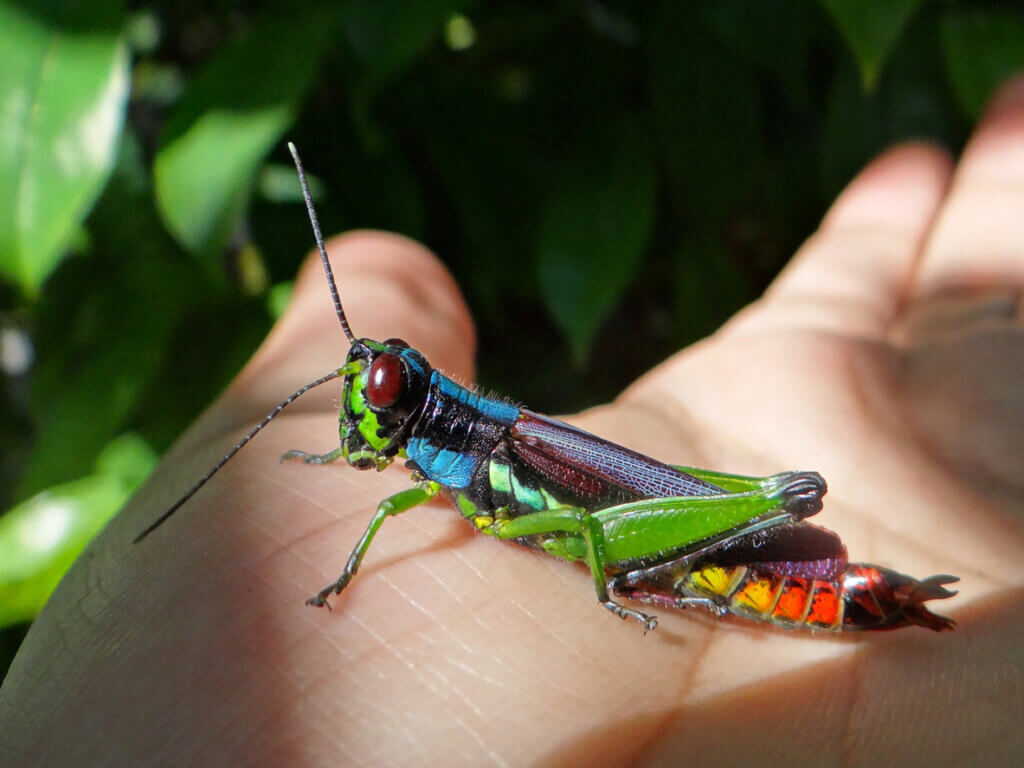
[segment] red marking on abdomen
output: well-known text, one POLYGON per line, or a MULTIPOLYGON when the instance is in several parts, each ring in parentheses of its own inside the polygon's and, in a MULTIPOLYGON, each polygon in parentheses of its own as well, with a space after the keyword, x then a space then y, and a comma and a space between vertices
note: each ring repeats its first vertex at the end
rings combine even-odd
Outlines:
POLYGON ((839 617, 840 603, 836 585, 829 582, 815 581, 811 608, 806 619, 807 624, 824 628, 832 628, 837 625, 839 617))
POLYGON ((802 621, 807 612, 810 598, 807 581, 801 578, 789 578, 783 586, 782 592, 772 614, 773 618, 797 622, 802 621))

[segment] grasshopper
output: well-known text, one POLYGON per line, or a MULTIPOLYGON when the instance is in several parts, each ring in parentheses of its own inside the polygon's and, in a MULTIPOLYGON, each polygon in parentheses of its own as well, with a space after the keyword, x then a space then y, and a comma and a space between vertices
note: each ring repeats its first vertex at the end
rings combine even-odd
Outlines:
POLYGON ((345 316, 299 155, 289 143, 338 320, 351 346, 343 365, 292 393, 235 445, 183 497, 135 538, 138 543, 169 518, 281 411, 312 388, 341 378, 340 447, 322 455, 293 450, 281 457, 318 465, 342 460, 357 469, 383 469, 399 458, 411 472, 413 486, 382 500, 338 578, 306 602, 321 607, 350 584, 382 523, 443 494, 477 531, 497 539, 516 542, 558 558, 587 564, 599 604, 618 617, 639 621, 645 632, 656 628, 657 618, 615 600, 613 596, 669 607, 702 607, 719 616, 730 615, 780 626, 832 631, 889 629, 913 624, 936 630, 951 628, 954 622, 930 612, 923 602, 955 594, 942 586, 958 580, 944 574, 920 581, 882 567, 848 562, 844 545, 836 534, 803 521, 820 511, 827 484, 816 471, 791 471, 764 477, 750 477, 663 463, 562 422, 463 387, 432 367, 422 354, 399 339, 380 341, 355 337, 345 316))

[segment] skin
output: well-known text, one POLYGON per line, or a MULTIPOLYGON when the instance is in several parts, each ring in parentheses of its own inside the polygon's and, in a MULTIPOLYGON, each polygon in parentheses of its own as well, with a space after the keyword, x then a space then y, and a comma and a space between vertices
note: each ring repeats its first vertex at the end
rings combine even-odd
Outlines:
MULTIPOLYGON (((305 264, 292 307, 239 378, 175 446, 152 479, 74 567, 32 628, 0 693, 0 763, 53 765, 202 764, 240 765, 505 764, 662 765, 699 757, 702 763, 771 765, 870 764, 1009 764, 1024 748, 1019 716, 1024 697, 1024 479, 1024 80, 1004 87, 956 166, 935 146, 901 145, 880 156, 853 181, 766 295, 713 336, 657 366, 610 404, 570 419, 586 428, 666 460, 750 474, 819 469, 831 487, 817 521, 841 534, 853 559, 888 565, 918 577, 950 572, 962 577, 960 596, 935 607, 960 622, 955 632, 936 634, 916 629, 835 639, 754 628, 661 609, 655 633, 613 618, 596 603, 587 570, 474 534, 442 500, 385 523, 357 578, 329 612, 304 606, 304 600, 336 576, 379 500, 409 483, 400 468, 378 473, 275 462, 290 447, 324 452, 336 446, 336 389, 325 385, 273 424, 169 523, 138 547, 128 541, 283 395, 340 363, 346 350, 316 262, 305 264)), ((425 249, 397 236, 364 232, 333 239, 329 246, 352 325, 361 336, 405 338, 445 371, 472 380, 474 328, 454 282, 425 249)))

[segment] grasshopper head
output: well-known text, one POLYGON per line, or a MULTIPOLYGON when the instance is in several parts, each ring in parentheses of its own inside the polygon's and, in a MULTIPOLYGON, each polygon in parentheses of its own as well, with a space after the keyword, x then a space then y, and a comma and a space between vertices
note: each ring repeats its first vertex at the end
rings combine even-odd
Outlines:
MULTIPOLYGON (((361 469, 373 467, 384 469, 404 448, 411 428, 426 402, 432 369, 421 354, 399 339, 390 339, 382 343, 367 339, 357 339, 351 330, 341 303, 302 165, 294 145, 289 143, 330 292, 341 328, 351 345, 345 365, 299 388, 256 425, 174 504, 148 526, 134 540, 137 544, 176 512, 252 439, 287 407, 311 389, 339 378, 343 379, 343 400, 339 418, 342 455, 351 466, 361 469)), ((297 455, 310 456, 300 451, 288 453, 285 457, 297 455)))
POLYGON ((343 458, 353 467, 363 469, 374 467, 380 470, 387 466, 405 445, 409 430, 426 399, 432 370, 424 357, 401 340, 390 339, 382 343, 367 339, 359 339, 352 344, 346 361, 340 417, 340 433, 343 458))

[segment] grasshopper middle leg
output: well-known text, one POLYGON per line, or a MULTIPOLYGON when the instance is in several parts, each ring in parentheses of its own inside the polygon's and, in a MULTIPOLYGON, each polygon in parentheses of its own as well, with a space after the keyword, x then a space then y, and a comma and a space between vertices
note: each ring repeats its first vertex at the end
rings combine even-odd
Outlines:
POLYGON ((585 545, 584 558, 590 568, 599 602, 608 610, 623 619, 631 618, 640 622, 644 627, 645 632, 656 628, 657 618, 625 606, 611 599, 608 589, 604 560, 602 555, 604 534, 600 522, 582 508, 566 506, 509 519, 497 519, 480 529, 485 533, 505 540, 535 535, 562 532, 580 537, 585 545))

